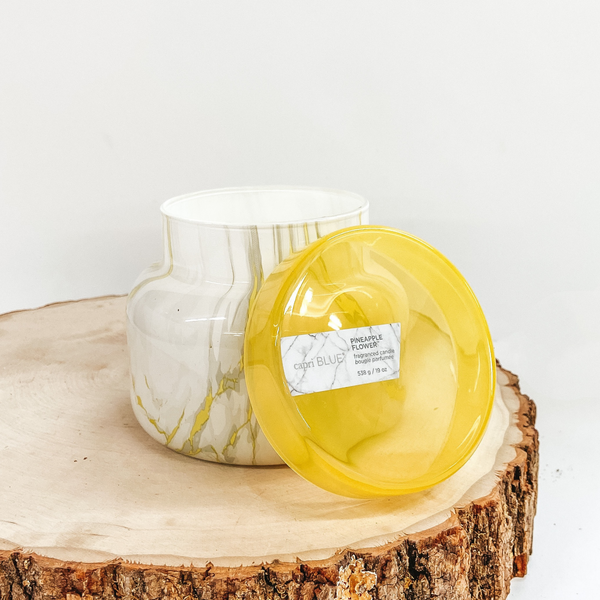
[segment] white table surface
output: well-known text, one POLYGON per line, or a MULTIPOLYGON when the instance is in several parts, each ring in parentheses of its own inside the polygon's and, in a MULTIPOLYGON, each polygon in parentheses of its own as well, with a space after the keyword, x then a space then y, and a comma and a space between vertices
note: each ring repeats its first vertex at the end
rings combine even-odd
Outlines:
POLYGON ((527 577, 513 580, 510 596, 511 600, 527 599, 592 598, 599 592, 594 579, 600 556, 598 541, 600 522, 597 507, 600 500, 600 489, 598 483, 598 460, 600 456, 600 443, 597 431, 600 420, 600 408, 597 398, 565 399, 561 402, 538 406, 538 427, 540 431, 540 465, 538 511, 535 519, 533 553, 530 559, 527 577))
POLYGON ((538 408, 537 425, 540 435, 540 462, 538 507, 535 519, 533 550, 526 578, 513 580, 509 600, 545 600, 600 597, 596 576, 600 554, 598 535, 600 531, 600 491, 598 462, 600 458, 600 398, 598 390, 598 376, 600 368, 600 296, 597 292, 562 294, 558 301, 545 303, 522 333, 496 342, 497 353, 504 366, 520 375, 522 391, 535 399, 538 408))

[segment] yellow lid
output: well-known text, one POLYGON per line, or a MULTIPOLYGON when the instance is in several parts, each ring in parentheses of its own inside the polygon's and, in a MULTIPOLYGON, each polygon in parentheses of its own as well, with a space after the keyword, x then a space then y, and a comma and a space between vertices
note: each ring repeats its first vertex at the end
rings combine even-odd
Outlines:
POLYGON ((246 330, 244 354, 245 376, 254 412, 268 440, 287 464, 304 478, 329 491, 350 497, 371 497, 404 494, 428 488, 448 478, 466 462, 482 438, 492 408, 495 385, 495 364, 490 334, 482 310, 466 280, 442 254, 417 237, 389 228, 363 225, 332 233, 283 261, 267 279, 257 294, 246 330))

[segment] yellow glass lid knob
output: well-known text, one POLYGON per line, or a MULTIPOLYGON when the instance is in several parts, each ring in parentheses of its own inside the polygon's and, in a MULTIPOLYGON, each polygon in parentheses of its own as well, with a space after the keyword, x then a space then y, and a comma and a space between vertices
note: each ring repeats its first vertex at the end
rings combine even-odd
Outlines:
POLYGON ((244 358, 245 377, 254 412, 269 442, 292 469, 313 483, 329 491, 350 497, 375 497, 410 493, 430 487, 451 476, 468 460, 482 438, 492 408, 495 385, 495 363, 489 330, 480 306, 465 279, 443 255, 419 238, 387 227, 362 226, 338 231, 318 240, 280 264, 267 279, 255 298, 245 335, 244 358))

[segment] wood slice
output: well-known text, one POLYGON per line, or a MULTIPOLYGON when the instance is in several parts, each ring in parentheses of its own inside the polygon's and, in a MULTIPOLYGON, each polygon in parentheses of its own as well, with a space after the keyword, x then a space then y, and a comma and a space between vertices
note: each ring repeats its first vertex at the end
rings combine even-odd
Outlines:
POLYGON ((493 413, 483 441, 469 463, 449 479, 430 490, 407 496, 372 500, 345 499, 318 489, 285 467, 237 467, 200 461, 176 454, 152 440, 138 425, 130 408, 128 364, 124 325, 125 298, 113 297, 58 304, 0 316, 0 599, 75 598, 162 598, 220 600, 235 598, 345 600, 440 598, 506 598, 512 576, 524 576, 531 547, 537 488, 538 448, 534 403, 520 392, 517 377, 498 367, 498 388, 493 413))

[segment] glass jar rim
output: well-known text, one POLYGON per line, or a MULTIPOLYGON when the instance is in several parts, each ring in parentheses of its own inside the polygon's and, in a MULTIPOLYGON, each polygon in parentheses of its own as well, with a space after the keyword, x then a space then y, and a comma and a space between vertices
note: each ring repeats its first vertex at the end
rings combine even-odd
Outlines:
MULTIPOLYGON (((293 186, 252 186, 246 187, 216 188, 177 196, 162 203, 160 210, 165 217, 171 220, 209 227, 226 227, 232 229, 263 228, 272 228, 276 226, 289 226, 331 222, 344 220, 367 212, 370 204, 366 199, 355 193, 342 190, 315 187, 293 186), (335 210, 331 209, 324 214, 310 214, 305 218, 274 219, 252 221, 242 219, 238 220, 191 217, 190 211, 181 210, 181 205, 196 200, 205 200, 212 197, 229 195, 240 197, 261 194, 267 195, 273 193, 288 194, 304 194, 305 200, 311 196, 314 201, 319 197, 342 200, 348 205, 341 210, 335 210)), ((223 205, 220 209, 223 213, 227 210, 223 205)))

